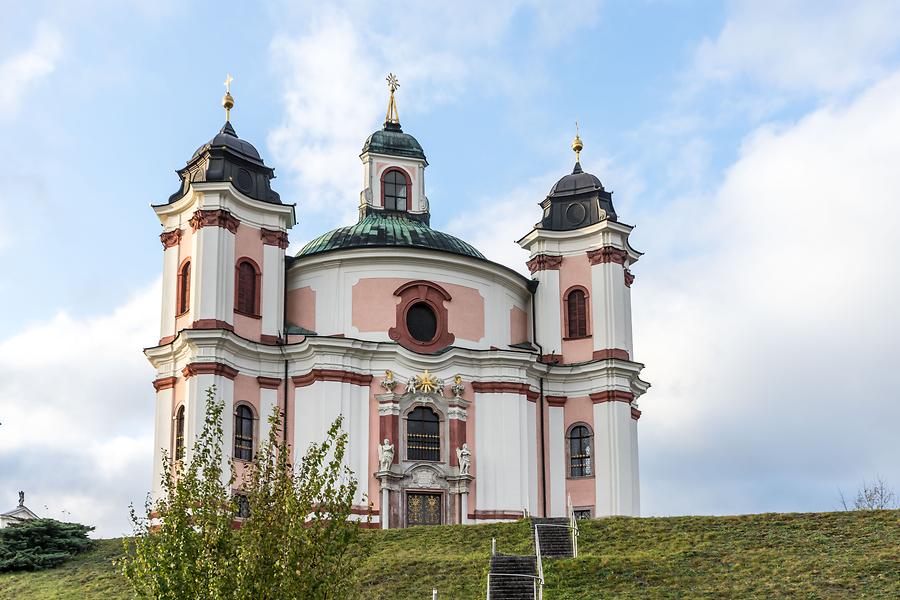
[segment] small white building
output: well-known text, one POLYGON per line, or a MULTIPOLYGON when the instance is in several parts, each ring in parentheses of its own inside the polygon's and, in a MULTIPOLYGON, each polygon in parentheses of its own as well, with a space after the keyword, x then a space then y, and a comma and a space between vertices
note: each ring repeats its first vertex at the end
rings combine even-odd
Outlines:
POLYGON ((0 514, 0 528, 4 528, 10 525, 25 521, 40 518, 36 514, 24 505, 24 491, 19 491, 19 502, 17 506, 11 510, 0 514))

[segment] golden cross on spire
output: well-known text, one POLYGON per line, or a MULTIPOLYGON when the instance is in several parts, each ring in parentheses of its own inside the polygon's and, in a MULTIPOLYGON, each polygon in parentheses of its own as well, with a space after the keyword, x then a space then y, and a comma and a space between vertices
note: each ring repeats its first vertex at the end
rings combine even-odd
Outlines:
POLYGON ((576 128, 576 136, 572 143, 572 148, 576 155, 576 162, 580 162, 580 153, 583 148, 583 143, 580 137, 579 126, 578 121, 575 122, 576 128))
POLYGON ((229 73, 226 77, 224 84, 226 88, 226 93, 222 100, 222 104, 225 109, 226 113, 226 121, 230 121, 230 111, 234 104, 234 100, 230 93, 230 85, 234 79, 229 73))
POLYGON ((397 78, 393 73, 389 73, 386 79, 390 92, 390 94, 385 123, 386 125, 390 123, 399 125, 399 117, 395 101, 394 94, 399 87, 399 83, 397 78))

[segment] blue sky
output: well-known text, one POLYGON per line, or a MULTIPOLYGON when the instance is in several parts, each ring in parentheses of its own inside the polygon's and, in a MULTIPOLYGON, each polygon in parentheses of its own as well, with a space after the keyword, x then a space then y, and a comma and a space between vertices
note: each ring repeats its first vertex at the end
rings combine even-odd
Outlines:
POLYGON ((152 404, 151 371, 139 351, 158 337, 159 224, 148 205, 164 201, 178 184, 174 171, 223 124, 222 80, 233 73, 233 125, 277 171, 275 186, 285 201, 297 203, 299 224, 291 233, 293 246, 353 219, 362 177, 358 154, 365 137, 383 121, 388 70, 400 76, 398 103, 402 127, 420 140, 430 161, 426 182, 435 226, 472 242, 492 258, 522 270, 523 255, 513 243, 539 216, 537 202, 574 161, 569 145, 578 119, 585 144, 582 163, 612 190, 620 219, 636 225, 632 244, 647 254, 634 270, 636 353, 654 387, 642 402, 641 445, 643 504, 646 515, 835 509, 838 487, 848 492, 879 473, 899 488, 896 384, 890 379, 900 331, 893 309, 900 297, 896 242, 900 102, 900 9, 894 2, 600 2, 390 3, 241 3, 92 1, 5 3, 0 32, 0 157, 7 173, 0 191, 0 253, 6 269, 0 288, 0 436, 0 510, 24 487, 39 510, 97 523, 106 536, 125 530, 125 506, 149 488, 152 404))

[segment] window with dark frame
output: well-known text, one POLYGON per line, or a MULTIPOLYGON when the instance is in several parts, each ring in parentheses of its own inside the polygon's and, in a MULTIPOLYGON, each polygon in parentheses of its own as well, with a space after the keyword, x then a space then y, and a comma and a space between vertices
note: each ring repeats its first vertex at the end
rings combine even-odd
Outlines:
POLYGON ((440 461, 440 425, 438 415, 432 410, 426 407, 417 407, 407 415, 407 460, 440 461))
POLYGON ((569 430, 569 472, 570 477, 586 477, 592 475, 591 442, 592 435, 588 427, 583 425, 576 425, 569 430))
POLYGON ((190 297, 190 283, 191 263, 190 261, 186 261, 181 268, 178 279, 179 279, 178 301, 177 312, 179 315, 185 312, 189 309, 190 297))
POLYGON ((407 210, 408 206, 408 184, 406 176, 399 170, 394 169, 385 173, 382 179, 384 203, 384 208, 390 210, 407 210))
POLYGON ((252 411, 247 405, 240 405, 235 412, 234 437, 234 458, 247 461, 252 460, 253 448, 253 438, 254 420, 252 411))
POLYGON ((257 275, 256 270, 252 264, 248 261, 244 260, 238 264, 237 299, 237 305, 236 310, 241 313, 249 315, 253 315, 257 314, 256 305, 256 295, 257 275))
POLYGON ((237 506, 237 517, 242 518, 248 518, 250 515, 250 508, 249 501, 246 495, 242 494, 235 494, 234 499, 237 506))
POLYGON ((567 321, 568 327, 567 338, 587 337, 587 332, 586 298, 584 290, 579 289, 575 289, 568 294, 567 301, 567 321))
POLYGON ((592 513, 591 509, 574 509, 573 511, 575 519, 581 520, 590 519, 592 518, 592 513))
POLYGON ((417 341, 425 343, 432 341, 437 333, 437 317, 433 309, 426 302, 419 302, 414 304, 407 310, 406 321, 407 329, 411 337, 417 341))
POLYGON ((183 459, 184 451, 184 436, 185 414, 185 410, 184 406, 181 406, 176 413, 175 442, 175 448, 174 450, 175 460, 179 461, 183 459))

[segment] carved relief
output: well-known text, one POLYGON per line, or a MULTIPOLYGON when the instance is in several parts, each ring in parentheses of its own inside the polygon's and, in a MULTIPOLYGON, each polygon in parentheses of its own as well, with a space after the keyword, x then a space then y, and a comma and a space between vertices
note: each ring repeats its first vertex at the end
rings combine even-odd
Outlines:
POLYGON ((223 209, 210 210, 202 209, 196 211, 189 221, 193 231, 197 231, 199 228, 211 226, 225 228, 235 234, 240 221, 229 212, 223 209))
POLYGON ((543 270, 558 270, 560 269, 563 258, 562 256, 539 254, 527 262, 526 265, 531 273, 543 270))
POLYGON ((593 250, 588 250, 587 255, 591 265, 607 263, 614 263, 624 265, 627 258, 627 251, 610 246, 606 246, 601 248, 593 250))

